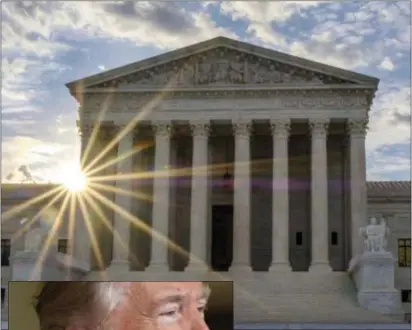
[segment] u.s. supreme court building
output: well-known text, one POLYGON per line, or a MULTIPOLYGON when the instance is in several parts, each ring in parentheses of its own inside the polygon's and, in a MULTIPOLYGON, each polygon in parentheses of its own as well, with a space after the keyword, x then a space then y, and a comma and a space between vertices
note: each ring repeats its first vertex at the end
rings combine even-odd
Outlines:
MULTIPOLYGON (((93 140, 86 162, 92 162, 117 135, 119 142, 93 168, 125 154, 129 155, 94 173, 96 177, 108 177, 99 184, 112 185, 130 194, 96 188, 107 200, 101 204, 105 215, 121 238, 117 238, 98 221, 94 222, 104 265, 100 266, 93 254, 87 229, 81 220, 76 223, 73 252, 75 257, 90 264, 92 269, 85 277, 94 281, 105 274, 112 280, 169 279, 235 279, 236 322, 320 322, 391 323, 400 318, 359 307, 356 300, 357 288, 348 269, 350 261, 363 253, 363 239, 358 233, 371 216, 384 216, 393 232, 388 245, 397 258, 399 239, 410 240, 410 182, 366 182, 365 144, 368 116, 378 84, 378 79, 226 38, 219 37, 66 84, 69 90, 79 103, 79 125, 83 154, 93 140), (146 225, 169 237, 178 247, 168 246, 161 240, 153 239, 141 228, 146 225), (130 225, 131 215, 140 219, 144 226, 130 225), (127 213, 112 210, 111 202, 127 213), (191 257, 181 251, 188 251, 197 258, 191 257), (99 126, 96 138, 91 134, 99 126)), ((410 268, 395 264, 395 280, 400 299, 402 290, 410 291, 410 268)))

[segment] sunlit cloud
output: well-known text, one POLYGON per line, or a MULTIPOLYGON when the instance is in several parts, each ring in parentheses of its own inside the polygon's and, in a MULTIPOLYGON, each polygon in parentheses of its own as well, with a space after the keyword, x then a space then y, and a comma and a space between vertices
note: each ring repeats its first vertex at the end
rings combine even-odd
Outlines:
POLYGON ((143 58, 220 35, 235 38, 310 59, 317 60, 346 69, 358 71, 381 78, 380 90, 372 108, 371 129, 368 139, 368 152, 383 143, 389 145, 409 138, 404 130, 394 130, 393 120, 410 115, 410 105, 401 113, 395 113, 390 107, 386 107, 386 92, 395 97, 391 103, 397 105, 404 104, 404 88, 410 89, 410 4, 402 1, 387 2, 379 1, 362 3, 352 2, 338 3, 325 1, 269 2, 204 2, 189 4, 178 2, 43 2, 15 2, 5 2, 2 7, 2 91, 3 149, 8 149, 15 136, 27 136, 45 143, 59 144, 72 150, 64 154, 58 153, 49 156, 49 164, 37 165, 38 160, 29 153, 21 159, 9 153, 2 155, 3 179, 14 169, 23 164, 30 166, 35 177, 44 177, 45 181, 55 181, 58 176, 56 168, 63 165, 59 159, 69 162, 79 158, 79 146, 76 124, 78 105, 65 88, 64 83, 95 73, 136 61, 143 58), (379 134, 383 131, 394 131, 396 141, 391 141, 391 134, 379 134), (398 84, 388 91, 385 86, 394 81, 398 84), (58 123, 59 116, 66 116, 66 123, 58 123), (31 118, 23 118, 23 114, 30 114, 31 118))

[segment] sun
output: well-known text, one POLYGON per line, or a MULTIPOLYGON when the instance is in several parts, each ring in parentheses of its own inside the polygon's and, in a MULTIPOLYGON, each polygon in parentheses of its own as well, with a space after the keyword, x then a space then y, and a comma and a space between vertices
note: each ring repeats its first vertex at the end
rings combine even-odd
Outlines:
POLYGON ((72 192, 80 192, 86 189, 87 185, 87 178, 86 176, 81 170, 78 166, 72 165, 71 166, 67 166, 64 170, 61 175, 63 184, 66 188, 67 189, 72 192))

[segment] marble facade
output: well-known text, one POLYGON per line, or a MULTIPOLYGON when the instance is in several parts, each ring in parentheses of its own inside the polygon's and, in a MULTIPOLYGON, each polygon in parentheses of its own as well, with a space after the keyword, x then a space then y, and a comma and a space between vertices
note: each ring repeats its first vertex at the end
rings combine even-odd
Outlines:
MULTIPOLYGON (((350 260, 362 252, 363 244, 358 229, 366 224, 368 216, 395 209, 410 221, 410 182, 408 199, 405 187, 395 194, 387 192, 375 197, 376 183, 366 183, 365 142, 369 111, 378 85, 378 79, 339 69, 226 38, 219 37, 67 84, 70 92, 79 102, 79 127, 85 164, 96 170, 91 176, 116 189, 110 191, 94 186, 101 194, 101 214, 94 209, 84 217, 91 219, 105 218, 115 230, 115 235, 98 221, 92 221, 103 259, 102 268, 94 255, 85 221, 76 222, 73 251, 76 258, 91 264, 92 270, 86 277, 91 280, 101 279, 103 274, 113 280, 178 279, 232 279, 247 292, 253 293, 263 307, 239 290, 235 291, 235 318, 237 323, 258 321, 283 323, 298 322, 355 322, 392 323, 393 318, 364 310, 348 298, 356 296, 347 271, 350 260), (151 238, 144 228, 151 228, 170 239, 178 248, 167 246, 163 241, 151 238), (229 173, 233 182, 228 186, 224 175, 229 173), (142 222, 130 226, 136 217, 142 222), (266 311, 263 306, 277 306, 266 311), (182 254, 179 250, 188 251, 189 255, 182 254), (316 304, 316 310, 306 308, 316 304), (124 195, 117 188, 130 193, 124 195)), ((394 274, 405 288, 405 275, 394 274)), ((390 220, 388 226, 398 226, 398 222, 390 220)), ((407 235, 405 228, 399 235, 407 235)))
MULTIPOLYGON (((84 87, 79 122, 83 146, 88 145, 93 127, 99 126, 101 142, 96 143, 94 152, 98 154, 98 146, 105 147, 105 140, 116 139, 118 156, 124 154, 141 139, 147 140, 156 147, 148 161, 152 170, 166 172, 175 167, 177 158, 176 151, 184 139, 189 149, 183 162, 192 168, 211 165, 218 153, 232 154, 234 187, 232 193, 223 193, 233 207, 233 253, 231 266, 251 270, 254 251, 251 245, 252 222, 256 222, 253 209, 259 207, 253 193, 256 178, 265 179, 272 184, 272 195, 268 201, 269 208, 261 221, 272 233, 270 240, 271 259, 265 270, 288 269, 316 269, 331 270, 330 253, 339 261, 335 270, 344 270, 351 256, 359 251, 359 239, 349 231, 357 231, 366 218, 365 137, 368 111, 378 84, 377 79, 327 66, 224 38, 217 38, 137 63, 133 66, 97 75, 67 85, 72 93, 80 83, 84 87), (256 177, 254 173, 253 157, 273 163, 256 177), (336 223, 330 223, 331 199, 339 200, 340 214, 336 223), (223 144, 230 144, 231 151, 214 149, 212 139, 222 138, 223 144), (297 255, 294 268, 291 258, 294 252, 292 241, 304 241, 297 255), (332 232, 338 237, 339 252, 329 243, 332 232), (116 138, 120 127, 125 127, 129 134, 116 138), (301 165, 293 164, 292 158, 305 158, 301 165), (296 185, 308 186, 300 189, 293 187, 293 176, 297 176, 296 185), (334 188, 330 186, 330 176, 335 176, 334 188), (340 168, 332 174, 330 167, 340 168), (103 108, 107 108, 103 116, 99 115, 103 108), (293 218, 305 218, 301 222, 293 218)), ((211 186, 213 175, 194 175, 192 179, 185 219, 190 229, 191 244, 186 244, 194 255, 209 264, 210 210, 213 206, 216 192, 211 186)), ((150 190, 154 200, 150 222, 152 227, 163 235, 169 235, 173 221, 170 210, 172 201, 182 188, 174 186, 174 178, 154 177, 150 190)), ((169 254, 165 245, 152 240, 150 261, 146 266, 160 268, 167 271, 169 254)), ((113 201, 130 213, 138 212, 131 198, 118 193, 113 195, 113 201)), ((135 157, 123 158, 111 172, 133 173, 135 157)), ((130 228, 120 215, 114 215, 114 225, 122 237, 131 237, 130 228)), ((129 258, 113 240, 113 261, 127 266, 129 258)), ((134 190, 132 181, 119 180, 115 185, 126 190, 134 190)), ((188 269, 197 268, 191 259, 188 269)))

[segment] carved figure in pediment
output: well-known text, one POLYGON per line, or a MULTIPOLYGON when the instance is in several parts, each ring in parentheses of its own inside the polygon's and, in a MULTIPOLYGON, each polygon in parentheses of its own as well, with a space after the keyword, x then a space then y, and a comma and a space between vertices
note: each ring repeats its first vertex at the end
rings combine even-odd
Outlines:
POLYGON ((257 66, 251 66, 251 64, 248 68, 248 75, 249 79, 248 83, 261 83, 261 79, 262 80, 259 72, 257 66))
POLYGON ((217 62, 216 64, 213 71, 213 82, 217 83, 221 83, 228 82, 229 70, 229 64, 227 61, 217 62))
POLYGON ((323 83, 323 82, 320 78, 319 76, 315 75, 313 75, 310 80, 311 83, 323 83))
POLYGON ((151 72, 152 79, 150 80, 150 84, 157 85, 164 85, 168 83, 171 77, 171 73, 167 72, 163 72, 155 73, 151 72))
POLYGON ((282 78, 282 82, 287 83, 293 82, 292 81, 292 72, 287 72, 283 74, 282 78))
POLYGON ((269 69, 270 82, 273 83, 281 83, 282 81, 282 76, 281 72, 280 72, 276 69, 274 65, 271 65, 269 69))
POLYGON ((211 63, 205 62, 204 63, 200 63, 198 69, 199 74, 198 77, 198 81, 200 84, 204 84, 209 82, 211 77, 212 71, 212 67, 211 63))
POLYGON ((270 82, 269 73, 268 69, 261 65, 257 65, 257 66, 251 68, 251 82, 257 84, 265 83, 269 83, 270 82))
POLYGON ((153 84, 154 80, 154 77, 153 72, 149 71, 145 71, 147 72, 144 72, 144 76, 139 81, 140 84, 153 84))
POLYGON ((194 82, 195 70, 193 66, 194 65, 184 65, 182 69, 179 72, 177 82, 179 84, 193 84, 194 82))
POLYGON ((244 64, 242 63, 236 62, 232 62, 230 66, 229 75, 229 79, 231 84, 232 83, 238 84, 243 82, 244 68, 244 64))

